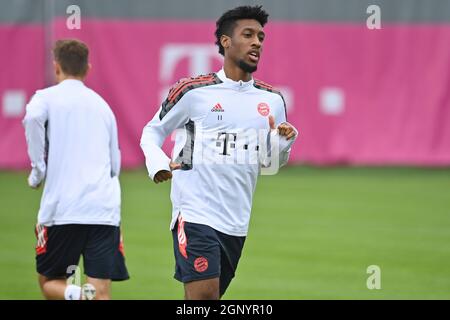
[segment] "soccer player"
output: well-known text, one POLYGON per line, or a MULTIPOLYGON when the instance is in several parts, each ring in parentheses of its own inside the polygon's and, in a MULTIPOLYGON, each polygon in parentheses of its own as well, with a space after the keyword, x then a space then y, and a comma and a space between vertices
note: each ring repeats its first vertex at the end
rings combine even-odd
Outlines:
POLYGON ((110 299, 110 290, 111 280, 125 280, 129 278, 125 263, 119 225, 121 220, 120 207, 120 186, 118 178, 120 169, 120 154, 115 116, 109 106, 97 93, 85 86, 83 82, 90 68, 88 61, 88 47, 79 40, 58 40, 53 48, 55 76, 58 84, 36 92, 26 108, 26 114, 23 121, 32 169, 28 179, 29 187, 37 189, 45 180, 36 229, 37 242, 36 257, 38 277, 41 290, 45 298, 74 300, 92 298, 96 293, 96 299, 110 299), (83 255, 87 283, 82 287, 67 283, 66 279, 77 267, 81 255, 83 255))
POLYGON ((216 35, 219 51, 224 57, 224 66, 219 72, 181 80, 170 90, 168 96, 152 120, 145 126, 141 139, 141 146, 146 158, 146 164, 150 178, 157 183, 173 178, 171 192, 173 209, 170 227, 172 231, 176 264, 175 278, 184 283, 185 299, 219 299, 225 292, 235 274, 248 229, 253 194, 260 169, 278 162, 282 166, 287 162, 291 146, 297 135, 296 129, 286 121, 286 112, 283 96, 270 85, 252 78, 252 73, 256 70, 262 51, 265 35, 263 28, 269 16, 260 6, 241 6, 226 12, 218 19, 216 35), (164 140, 172 130, 185 128, 177 131, 173 160, 169 159, 161 149, 164 140))

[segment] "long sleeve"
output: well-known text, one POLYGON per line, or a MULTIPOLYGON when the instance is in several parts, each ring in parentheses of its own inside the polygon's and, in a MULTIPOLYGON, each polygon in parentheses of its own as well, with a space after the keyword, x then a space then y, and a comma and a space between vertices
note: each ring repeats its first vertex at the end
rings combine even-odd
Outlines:
POLYGON ((167 103, 167 100, 158 111, 150 122, 144 127, 140 143, 146 159, 146 165, 150 178, 153 180, 156 173, 161 170, 165 170, 170 171, 170 159, 163 151, 161 147, 166 137, 176 129, 181 128, 189 121, 189 108, 187 95, 184 95, 177 103, 172 105, 167 103))
POLYGON ((110 140, 110 147, 111 169, 111 177, 118 177, 120 173, 121 163, 121 153, 119 148, 118 137, 118 133, 116 120, 114 116, 111 111, 112 119, 112 124, 110 132, 111 135, 110 140))
MULTIPOLYGON (((262 167, 271 169, 268 172, 276 173, 280 167, 284 166, 288 161, 292 145, 295 141, 298 136, 298 131, 291 125, 294 129, 296 133, 294 137, 288 140, 284 137, 278 134, 277 130, 272 130, 268 133, 266 143, 263 147, 260 155, 260 159, 262 167)), ((275 119, 275 127, 278 127, 282 123, 287 123, 286 115, 284 105, 284 100, 280 99, 280 107, 276 108, 273 115, 275 119)))
POLYGON ((28 182, 30 186, 35 187, 39 185, 44 180, 46 173, 46 128, 45 128, 48 117, 48 112, 46 104, 38 94, 35 94, 26 107, 26 114, 23 120, 25 131, 26 140, 28 148, 28 153, 31 163, 32 170, 28 178, 28 182))
POLYGON ((292 145, 295 141, 298 134, 297 130, 294 128, 296 132, 296 136, 288 140, 284 137, 278 134, 277 130, 272 130, 269 135, 268 138, 269 151, 268 152, 269 160, 274 161, 273 156, 278 156, 278 168, 284 166, 288 161, 292 145))

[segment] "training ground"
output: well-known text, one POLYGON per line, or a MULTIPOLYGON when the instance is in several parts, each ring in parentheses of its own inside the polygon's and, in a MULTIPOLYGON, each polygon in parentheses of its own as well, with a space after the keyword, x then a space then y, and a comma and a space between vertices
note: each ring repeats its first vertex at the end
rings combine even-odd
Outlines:
MULTIPOLYGON (((450 169, 386 168, 323 168, 300 166, 283 168, 277 176, 260 176, 256 191, 250 229, 236 277, 223 299, 448 299, 450 295, 450 169), (367 285, 367 268, 372 265, 379 266, 381 271, 381 289, 368 290, 367 285)), ((170 213, 169 184, 154 184, 147 178, 146 170, 123 171, 121 175, 122 197, 122 217, 126 257, 131 279, 126 282, 113 284, 113 299, 183 299, 182 285, 173 279, 174 264, 171 234, 169 230, 170 213)), ((0 299, 41 299, 35 268, 34 248, 35 244, 34 228, 41 192, 29 189, 26 183, 27 172, 2 172, 0 173, 1 251, 0 278, 0 299)))

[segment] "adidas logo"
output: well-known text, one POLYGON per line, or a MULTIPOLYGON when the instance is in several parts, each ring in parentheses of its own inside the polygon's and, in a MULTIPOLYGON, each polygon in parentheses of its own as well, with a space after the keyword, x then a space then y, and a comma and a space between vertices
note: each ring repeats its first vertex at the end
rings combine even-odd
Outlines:
POLYGON ((211 112, 223 112, 225 111, 220 104, 221 103, 217 103, 211 110, 211 112))

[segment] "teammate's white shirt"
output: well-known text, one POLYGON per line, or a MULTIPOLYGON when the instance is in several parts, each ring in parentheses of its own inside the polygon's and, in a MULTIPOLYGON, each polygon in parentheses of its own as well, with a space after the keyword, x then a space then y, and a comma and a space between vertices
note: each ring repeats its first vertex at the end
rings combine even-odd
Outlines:
POLYGON ((181 82, 170 91, 168 97, 154 117, 144 128, 141 140, 141 146, 146 157, 146 164, 151 180, 159 170, 169 170, 170 160, 161 149, 164 140, 173 130, 185 128, 177 131, 172 161, 182 163, 182 169, 173 171, 171 194, 173 208, 170 228, 173 229, 179 213, 184 221, 207 225, 221 232, 235 236, 243 236, 247 234, 251 211, 252 199, 261 165, 269 165, 267 146, 272 146, 271 152, 279 152, 279 167, 287 162, 291 145, 295 139, 288 140, 273 133, 268 144, 269 123, 268 113, 274 116, 276 125, 286 121, 284 101, 279 93, 270 92, 264 83, 256 83, 253 79, 247 82, 228 80, 223 69, 217 73, 181 82), (279 144, 279 150, 272 149, 279 144))
POLYGON ((116 120, 112 111, 106 102, 96 93, 77 80, 67 79, 56 85, 43 90, 38 90, 26 107, 26 114, 23 120, 28 147, 28 153, 31 160, 32 171, 29 177, 29 185, 36 186, 45 179, 45 183, 38 218, 38 223, 46 226, 66 224, 97 224, 118 226, 120 222, 120 187, 118 177, 120 169, 120 154, 118 143, 116 120))

